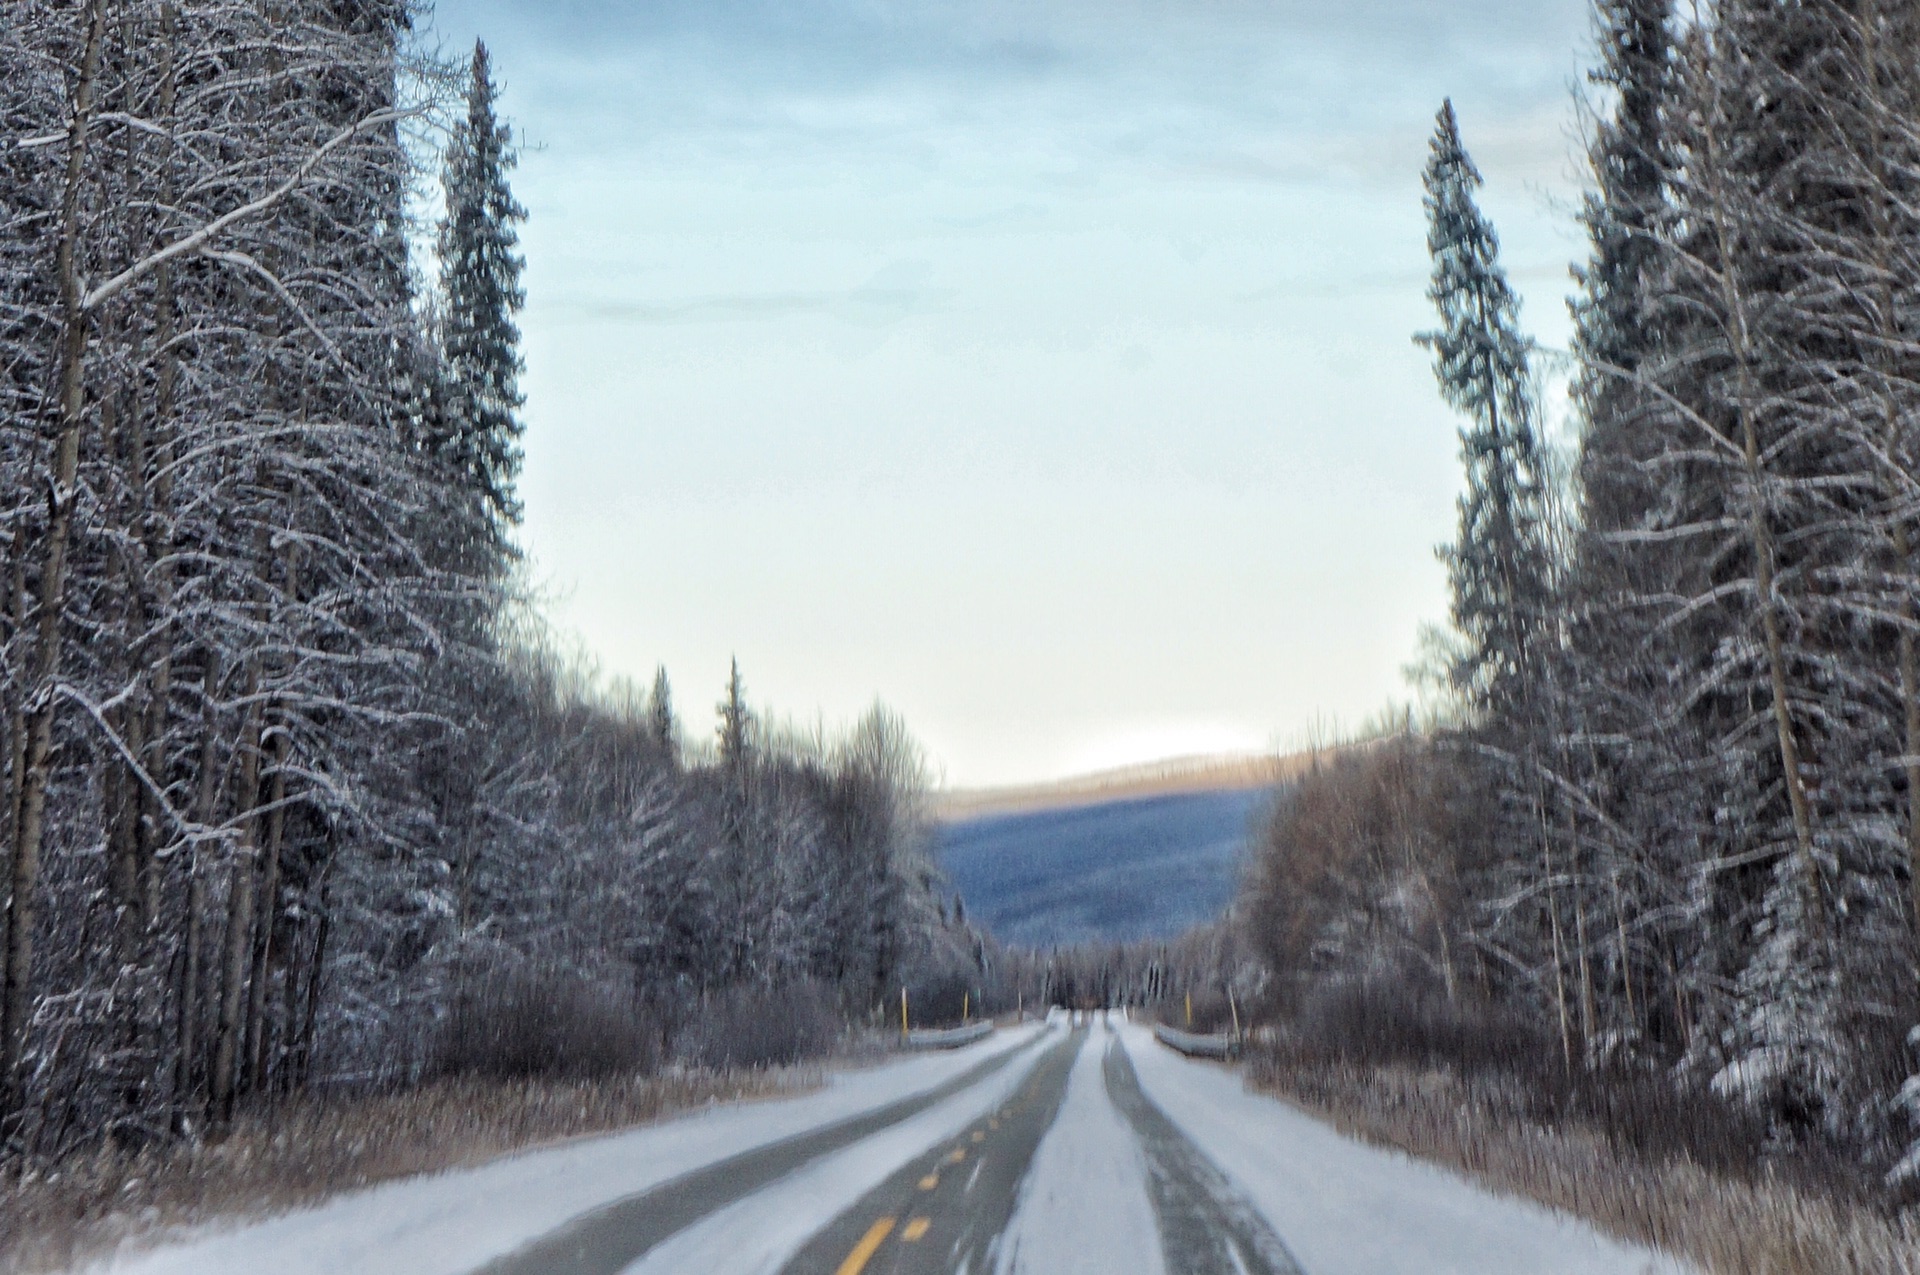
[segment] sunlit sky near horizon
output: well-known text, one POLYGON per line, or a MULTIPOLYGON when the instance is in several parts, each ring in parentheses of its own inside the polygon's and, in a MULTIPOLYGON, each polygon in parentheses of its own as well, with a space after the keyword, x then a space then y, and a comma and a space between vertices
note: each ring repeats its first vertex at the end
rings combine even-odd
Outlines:
POLYGON ((1568 262, 1578 257, 1575 87, 1591 47, 1582 0, 1185 0, 902 0, 439 0, 435 32, 452 49, 485 37, 524 151, 514 188, 527 208, 525 543, 556 620, 610 672, 645 681, 664 663, 690 730, 704 733, 735 654, 756 705, 803 722, 846 723, 878 698, 902 713, 951 783, 1033 780, 1175 754, 1281 745, 1403 699, 1420 623, 1445 617, 1444 572, 1431 550, 1451 535, 1459 477, 1454 429, 1412 333, 1431 326, 1419 177, 1435 110, 1453 95, 1535 337, 1564 347, 1568 262))

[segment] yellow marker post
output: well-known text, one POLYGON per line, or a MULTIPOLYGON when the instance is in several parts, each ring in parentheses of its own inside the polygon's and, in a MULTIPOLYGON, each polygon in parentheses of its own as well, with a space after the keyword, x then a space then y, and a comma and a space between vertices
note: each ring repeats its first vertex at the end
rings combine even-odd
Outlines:
POLYGON ((970 990, 963 993, 963 1026, 969 1021, 970 1015, 970 990))
POLYGON ((909 1030, 908 1025, 908 1007, 907 988, 903 986, 901 992, 901 1027, 903 1039, 907 1036, 909 1030))
POLYGON ((1190 990, 1186 995, 1185 1001, 1186 1025, 1189 1030, 1192 1028, 1193 1022, 1191 995, 1190 990))

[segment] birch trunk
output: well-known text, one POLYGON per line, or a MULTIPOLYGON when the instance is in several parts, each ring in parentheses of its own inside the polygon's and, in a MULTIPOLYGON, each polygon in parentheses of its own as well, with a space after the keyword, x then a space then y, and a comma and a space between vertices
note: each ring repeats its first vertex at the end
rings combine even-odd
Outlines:
POLYGON ((68 148, 56 266, 63 324, 58 393, 58 422, 50 497, 49 524, 43 554, 32 698, 29 706, 20 813, 11 865, 11 906, 8 913, 6 978, 0 998, 0 1086, 6 1093, 0 1109, 10 1113, 23 1100, 17 1076, 30 1009, 33 946, 46 791, 50 778, 53 724, 55 713, 54 680, 58 675, 67 560, 85 402, 84 372, 89 320, 83 303, 79 247, 81 186, 87 174, 88 141, 101 58, 105 0, 90 0, 86 41, 67 141, 68 148))
POLYGON ((253 947, 254 892, 257 873, 257 814, 259 783, 261 713, 257 701, 260 679, 257 665, 250 668, 246 683, 250 704, 239 743, 241 769, 236 810, 241 813, 239 835, 230 866, 229 903, 221 977, 221 1000, 218 1008, 212 1087, 215 1119, 222 1128, 231 1122, 236 1094, 236 1083, 249 960, 253 947))

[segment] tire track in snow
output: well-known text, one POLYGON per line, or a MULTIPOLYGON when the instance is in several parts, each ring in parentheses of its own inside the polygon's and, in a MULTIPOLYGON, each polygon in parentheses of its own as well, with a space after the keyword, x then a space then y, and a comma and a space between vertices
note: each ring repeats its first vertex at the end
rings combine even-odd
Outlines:
POLYGON ((1305 1275, 1300 1265, 1255 1207, 1143 1091, 1123 1042, 1116 1035, 1109 1037, 1102 1069, 1108 1096, 1129 1122, 1147 1158, 1149 1189, 1159 1226, 1168 1275, 1305 1275))
POLYGON ((1059 1114, 1038 1149, 1020 1189, 1018 1206, 994 1253, 993 1275, 1167 1275, 1150 1192, 1147 1159, 1136 1135, 1110 1100, 1103 1078, 1103 1062, 1111 1031, 1104 1015, 1090 1015, 1092 1038, 1077 1057, 1059 1114))

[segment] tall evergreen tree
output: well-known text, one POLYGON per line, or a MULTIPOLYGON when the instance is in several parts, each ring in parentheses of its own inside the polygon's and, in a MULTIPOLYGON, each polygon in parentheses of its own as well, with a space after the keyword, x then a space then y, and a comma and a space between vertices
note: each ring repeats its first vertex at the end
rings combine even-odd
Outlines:
POLYGON ((1483 179, 1463 146, 1450 100, 1440 110, 1425 179, 1433 273, 1429 296, 1439 312, 1441 328, 1416 338, 1434 351, 1436 375, 1445 401, 1468 418, 1460 433, 1468 490, 1459 503, 1459 535, 1444 553, 1450 569, 1453 620, 1466 642, 1452 669, 1454 682, 1476 707, 1503 716, 1526 700, 1541 657, 1539 632, 1552 580, 1527 340, 1518 327, 1518 301, 1500 265, 1496 232, 1473 198, 1483 179))
POLYGON ((744 685, 737 658, 732 661, 726 697, 716 708, 719 714, 718 735, 721 762, 730 777, 739 777, 748 759, 751 745, 751 713, 745 700, 744 685))
POLYGON ((514 488, 522 463, 519 375, 523 368, 515 316, 524 302, 516 226, 527 214, 514 198, 507 178, 517 159, 511 129, 497 118, 489 53, 483 43, 476 42, 471 64, 466 117, 455 129, 447 150, 443 180, 447 207, 439 242, 444 307, 442 338, 449 398, 444 427, 432 448, 470 490, 484 547, 501 567, 507 561, 506 534, 523 513, 514 488))
POLYGON ((648 733, 661 754, 670 761, 677 762, 679 755, 679 730, 672 705, 670 686, 666 668, 658 665, 648 705, 648 733))

